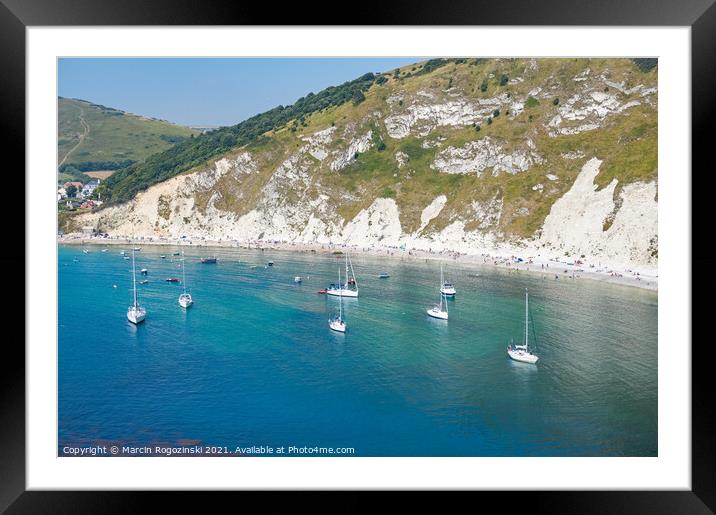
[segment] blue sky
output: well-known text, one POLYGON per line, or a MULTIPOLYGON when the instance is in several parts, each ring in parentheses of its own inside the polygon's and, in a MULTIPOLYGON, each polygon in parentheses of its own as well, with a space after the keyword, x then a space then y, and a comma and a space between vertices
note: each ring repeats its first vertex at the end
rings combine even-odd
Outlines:
POLYGON ((233 125, 249 117, 281 104, 287 106, 306 94, 356 78, 365 73, 385 71, 424 59, 416 58, 135 58, 65 58, 58 61, 58 94, 64 97, 81 99, 138 114, 167 120, 184 125, 233 125))

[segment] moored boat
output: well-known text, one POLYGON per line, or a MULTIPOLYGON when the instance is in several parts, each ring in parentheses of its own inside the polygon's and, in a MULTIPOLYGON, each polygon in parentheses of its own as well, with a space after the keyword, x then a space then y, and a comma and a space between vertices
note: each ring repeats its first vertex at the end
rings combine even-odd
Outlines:
POLYGON ((443 274, 443 268, 441 264, 441 288, 440 290, 443 295, 452 297, 456 295, 456 290, 452 282, 448 281, 444 281, 443 274))
POLYGON ((529 314, 528 307, 529 305, 528 292, 525 288, 525 324, 524 341, 523 345, 512 345, 512 343, 508 344, 507 351, 510 358, 516 361, 532 364, 534 364, 538 361, 539 357, 532 352, 529 346, 528 340, 529 330, 529 314))
POLYGON ((130 322, 136 325, 144 321, 146 317, 146 309, 139 305, 136 286, 136 272, 134 255, 134 251, 132 254, 132 267, 133 289, 133 304, 127 309, 127 317, 130 322))
MULTIPOLYGON (((346 329, 346 324, 343 318, 342 309, 342 296, 339 296, 339 315, 329 320, 329 325, 330 329, 341 333, 345 333, 346 329)), ((340 272, 340 266, 338 270, 339 280, 338 284, 340 284, 341 279, 340 272)))
POLYGON ((326 290, 326 294, 333 296, 338 296, 343 297, 354 298, 358 298, 358 289, 355 275, 351 260, 346 252, 345 260, 346 284, 331 284, 326 290), (349 263, 350 265, 351 278, 349 280, 349 263))
POLYGON ((193 303, 193 298, 191 294, 186 291, 186 283, 185 272, 184 257, 182 252, 182 277, 183 293, 179 295, 178 301, 179 305, 183 308, 189 308, 193 303))
POLYGON ((447 302, 445 296, 442 292, 442 285, 444 284, 443 280, 442 267, 441 268, 441 276, 440 285, 441 285, 439 294, 440 296, 440 302, 431 308, 426 311, 429 316, 433 318, 444 320, 448 320, 448 311, 447 302))

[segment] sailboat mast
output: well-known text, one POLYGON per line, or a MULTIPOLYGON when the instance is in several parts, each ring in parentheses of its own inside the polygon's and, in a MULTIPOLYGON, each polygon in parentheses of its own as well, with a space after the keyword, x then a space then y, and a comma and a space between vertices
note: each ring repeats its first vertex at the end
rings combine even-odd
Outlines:
POLYGON ((529 290, 525 289, 526 300, 525 307, 525 346, 529 345, 528 344, 528 329, 529 325, 528 324, 528 291, 529 290))
POLYGON ((133 290, 134 306, 136 309, 137 305, 137 300, 136 279, 135 258, 135 252, 136 251, 132 250, 132 263, 133 269, 132 267, 133 277, 133 290))
POLYGON ((186 289, 185 270, 184 266, 185 267, 184 263, 185 259, 184 257, 184 253, 182 250, 182 279, 183 289, 183 293, 186 293, 186 289))
MULTIPOLYGON (((352 263, 352 260, 349 258, 351 273, 353 281, 354 287, 355 285, 356 290, 358 289, 357 285, 357 281, 355 275, 352 263)), ((347 275, 347 271, 346 269, 346 273, 347 275)))
MULTIPOLYGON (((339 295, 339 320, 343 321, 342 320, 342 298, 343 294, 339 295)), ((341 279, 340 270, 340 266, 338 270, 339 280, 339 286, 341 283, 341 279)))

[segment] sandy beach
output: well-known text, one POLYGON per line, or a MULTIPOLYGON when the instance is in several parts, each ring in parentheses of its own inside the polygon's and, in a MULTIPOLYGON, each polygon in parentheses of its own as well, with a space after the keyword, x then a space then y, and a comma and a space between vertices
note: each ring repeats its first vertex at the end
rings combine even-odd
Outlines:
POLYGON ((504 270, 538 274, 554 280, 586 280, 610 283, 649 290, 658 291, 658 273, 648 270, 620 269, 600 263, 590 263, 586 257, 578 262, 560 261, 539 256, 518 255, 508 256, 485 253, 479 254, 467 254, 450 251, 433 251, 415 250, 386 247, 366 247, 346 245, 310 244, 287 242, 269 242, 261 241, 249 242, 159 238, 155 237, 109 237, 69 234, 58 237, 58 243, 68 245, 125 245, 140 246, 145 245, 202 248, 236 248, 331 253, 337 251, 349 251, 354 254, 362 254, 393 259, 428 259, 457 262, 462 265, 490 266, 504 270))

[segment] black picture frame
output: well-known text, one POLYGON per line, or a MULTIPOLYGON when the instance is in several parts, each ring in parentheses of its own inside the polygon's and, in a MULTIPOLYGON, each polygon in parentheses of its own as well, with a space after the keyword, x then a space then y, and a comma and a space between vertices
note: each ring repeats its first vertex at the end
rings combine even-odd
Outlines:
MULTIPOLYGON (((30 26, 97 25, 323 25, 460 25, 685 26, 691 28, 692 138, 692 270, 706 270, 716 266, 716 258, 709 257, 708 241, 700 236, 712 233, 710 210, 715 181, 710 147, 714 140, 716 85, 716 7, 713 0, 653 0, 547 0, 537 3, 526 0, 502 0, 494 3, 460 0, 444 4, 421 2, 398 2, 354 6, 350 15, 338 16, 337 5, 312 1, 310 10, 303 4, 242 3, 229 1, 160 0, 149 2, 138 0, 0 0, 0 54, 2 61, 0 85, 0 118, 6 130, 3 142, 5 157, 14 157, 15 168, 25 169, 25 93, 25 28, 30 26), (331 13, 334 19, 324 19, 320 13, 331 13)), ((493 501, 539 513, 711 513, 716 511, 716 429, 713 416, 716 405, 711 396, 715 384, 710 361, 699 357, 709 353, 712 338, 695 338, 692 327, 692 341, 659 342, 664 345, 682 345, 692 356, 692 487, 691 491, 479 492, 480 502, 493 501)), ((208 501, 222 501, 232 493, 204 493, 190 497, 184 492, 109 492, 25 491, 25 351, 19 335, 4 338, 0 378, 0 509, 10 514, 39 513, 121 513, 141 511, 149 501, 160 501, 167 512, 172 502, 183 511, 195 508, 205 509, 208 501)), ((24 245, 14 244, 0 256, 4 272, 25 270, 24 245)), ((309 499, 312 508, 340 504, 342 511, 359 508, 363 501, 360 493, 352 492, 340 499, 309 499)), ((692 288, 692 320, 708 322, 710 305, 697 299, 692 288)), ((15 296, 2 300, 5 313, 17 313, 19 305, 31 310, 15 296)), ((702 292, 713 292, 714 275, 702 274, 697 284, 702 292)), ((276 492, 237 493, 264 503, 267 496, 276 497, 276 492)), ((14 242, 25 241, 24 229, 16 222, 9 232, 16 231, 14 242)), ((412 498, 427 508, 422 493, 414 493, 412 498)), ((22 198, 16 200, 18 213, 25 211, 22 198)))

